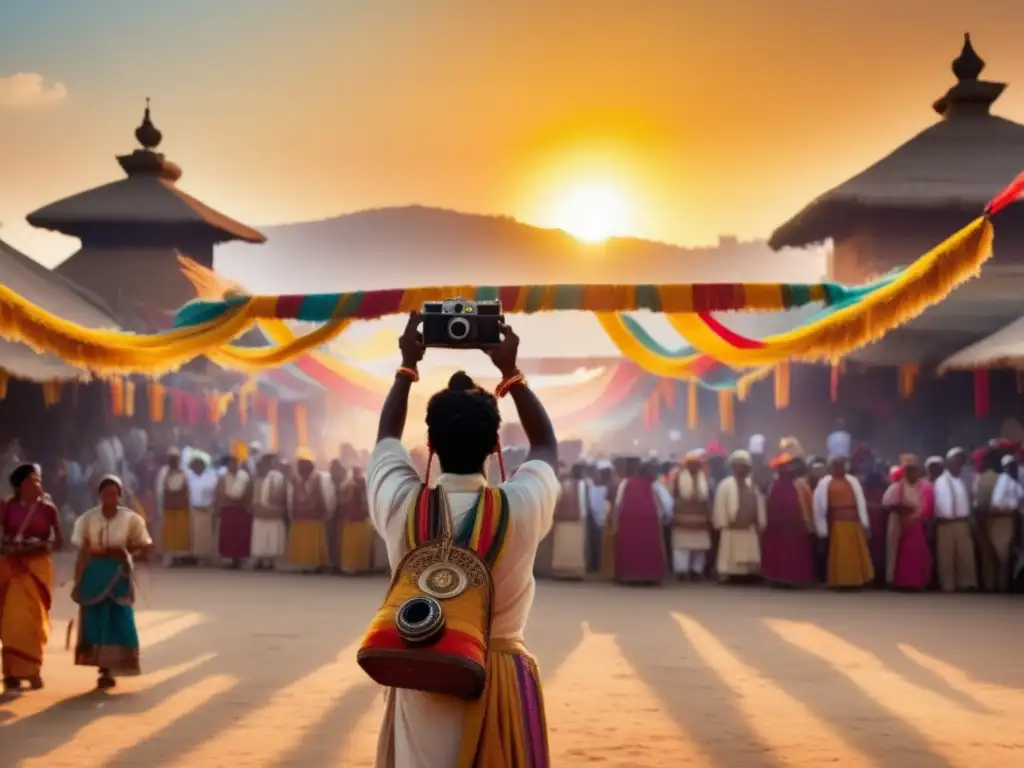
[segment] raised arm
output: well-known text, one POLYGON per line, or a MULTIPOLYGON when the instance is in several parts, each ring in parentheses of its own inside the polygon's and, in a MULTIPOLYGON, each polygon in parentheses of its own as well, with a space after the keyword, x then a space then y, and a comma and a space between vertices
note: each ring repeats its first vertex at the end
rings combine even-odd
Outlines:
POLYGON ((406 328, 399 340, 402 361, 401 368, 396 373, 394 381, 382 407, 377 436, 377 442, 391 438, 400 440, 403 434, 408 412, 408 400, 412 385, 418 378, 418 364, 423 358, 425 350, 422 336, 418 329, 420 321, 420 312, 412 312, 410 316, 406 328))
POLYGON ((502 383, 499 388, 499 394, 509 393, 516 407, 520 422, 530 445, 530 450, 527 460, 541 460, 557 470, 558 454, 557 440, 553 426, 546 410, 536 395, 528 386, 517 365, 519 339, 510 326, 505 325, 501 328, 503 337, 500 345, 487 351, 502 377, 502 383))

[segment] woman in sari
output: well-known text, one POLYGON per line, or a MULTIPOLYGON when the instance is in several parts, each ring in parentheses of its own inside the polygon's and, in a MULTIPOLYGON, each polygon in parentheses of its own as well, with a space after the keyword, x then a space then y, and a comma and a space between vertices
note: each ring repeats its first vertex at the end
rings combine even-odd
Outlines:
POLYGON ((123 487, 118 477, 109 474, 99 482, 100 503, 77 520, 72 539, 79 552, 76 568, 76 581, 72 597, 80 607, 75 658, 75 665, 97 667, 99 671, 98 688, 105 690, 115 686, 115 676, 139 675, 139 643, 134 616, 134 583, 133 558, 144 556, 153 545, 143 517, 122 505, 123 487))
POLYGON ((43 688, 41 669, 44 651, 49 635, 49 612, 51 607, 54 573, 51 551, 63 547, 58 511, 42 490, 40 468, 33 464, 22 464, 8 478, 15 495, 0 508, 0 530, 3 534, 0 549, 0 639, 4 688, 9 691, 20 690, 22 682, 27 682, 34 691, 43 688))
POLYGON ((888 555, 887 560, 886 581, 892 588, 902 590, 925 590, 931 581, 932 559, 927 537, 927 524, 933 514, 934 502, 932 487, 922 479, 922 471, 917 457, 909 453, 901 457, 901 476, 887 489, 883 498, 883 504, 889 513, 887 532, 888 555))

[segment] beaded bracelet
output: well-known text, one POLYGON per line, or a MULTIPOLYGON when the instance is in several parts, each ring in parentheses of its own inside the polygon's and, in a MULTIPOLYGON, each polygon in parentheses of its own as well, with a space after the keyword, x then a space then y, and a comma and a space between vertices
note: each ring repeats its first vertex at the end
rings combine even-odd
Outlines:
POLYGON ((511 388, 518 384, 526 385, 526 380, 522 373, 517 372, 513 375, 502 380, 495 390, 496 397, 501 398, 507 395, 511 388))
POLYGON ((419 374, 415 369, 403 366, 397 369, 396 374, 398 376, 404 376, 411 380, 414 384, 419 381, 419 374))

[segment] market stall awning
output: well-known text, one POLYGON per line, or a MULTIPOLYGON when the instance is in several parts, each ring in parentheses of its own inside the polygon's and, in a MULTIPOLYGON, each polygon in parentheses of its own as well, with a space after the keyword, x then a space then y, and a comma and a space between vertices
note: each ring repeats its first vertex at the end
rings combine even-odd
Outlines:
POLYGON ((938 371, 1024 367, 1024 317, 1020 317, 997 332, 959 351, 942 362, 938 371))
MULTIPOLYGON (((0 239, 0 283, 40 307, 78 325, 98 329, 119 329, 118 325, 99 299, 53 272, 0 239)), ((16 378, 39 382, 59 380, 80 380, 89 378, 89 371, 69 365, 55 356, 37 353, 26 345, 14 342, 0 341, 0 368, 16 378)))

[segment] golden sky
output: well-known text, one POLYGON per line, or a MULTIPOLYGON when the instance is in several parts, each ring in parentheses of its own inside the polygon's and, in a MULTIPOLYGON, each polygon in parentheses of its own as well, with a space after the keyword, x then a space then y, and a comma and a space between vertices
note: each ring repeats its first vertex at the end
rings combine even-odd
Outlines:
POLYGON ((185 169, 181 186, 216 207, 255 226, 336 215, 361 208, 418 203, 475 212, 508 214, 538 225, 555 225, 562 200, 581 183, 614 187, 630 204, 630 234, 684 244, 709 243, 722 234, 759 238, 820 192, 864 167, 936 119, 929 105, 954 82, 949 66, 968 30, 988 66, 984 76, 1011 83, 995 111, 1024 121, 1024 2, 988 0, 586 0, 479 2, 468 0, 290 0, 239 0, 85 4, 66 0, 34 0, 13 11, 0 28, 0 78, 34 72, 60 88, 33 107, 34 81, 0 79, 0 219, 4 238, 50 264, 73 250, 74 242, 36 233, 24 223, 24 214, 59 197, 121 177, 113 155, 131 151, 145 96, 153 97, 154 119, 166 137, 162 149, 185 169))

